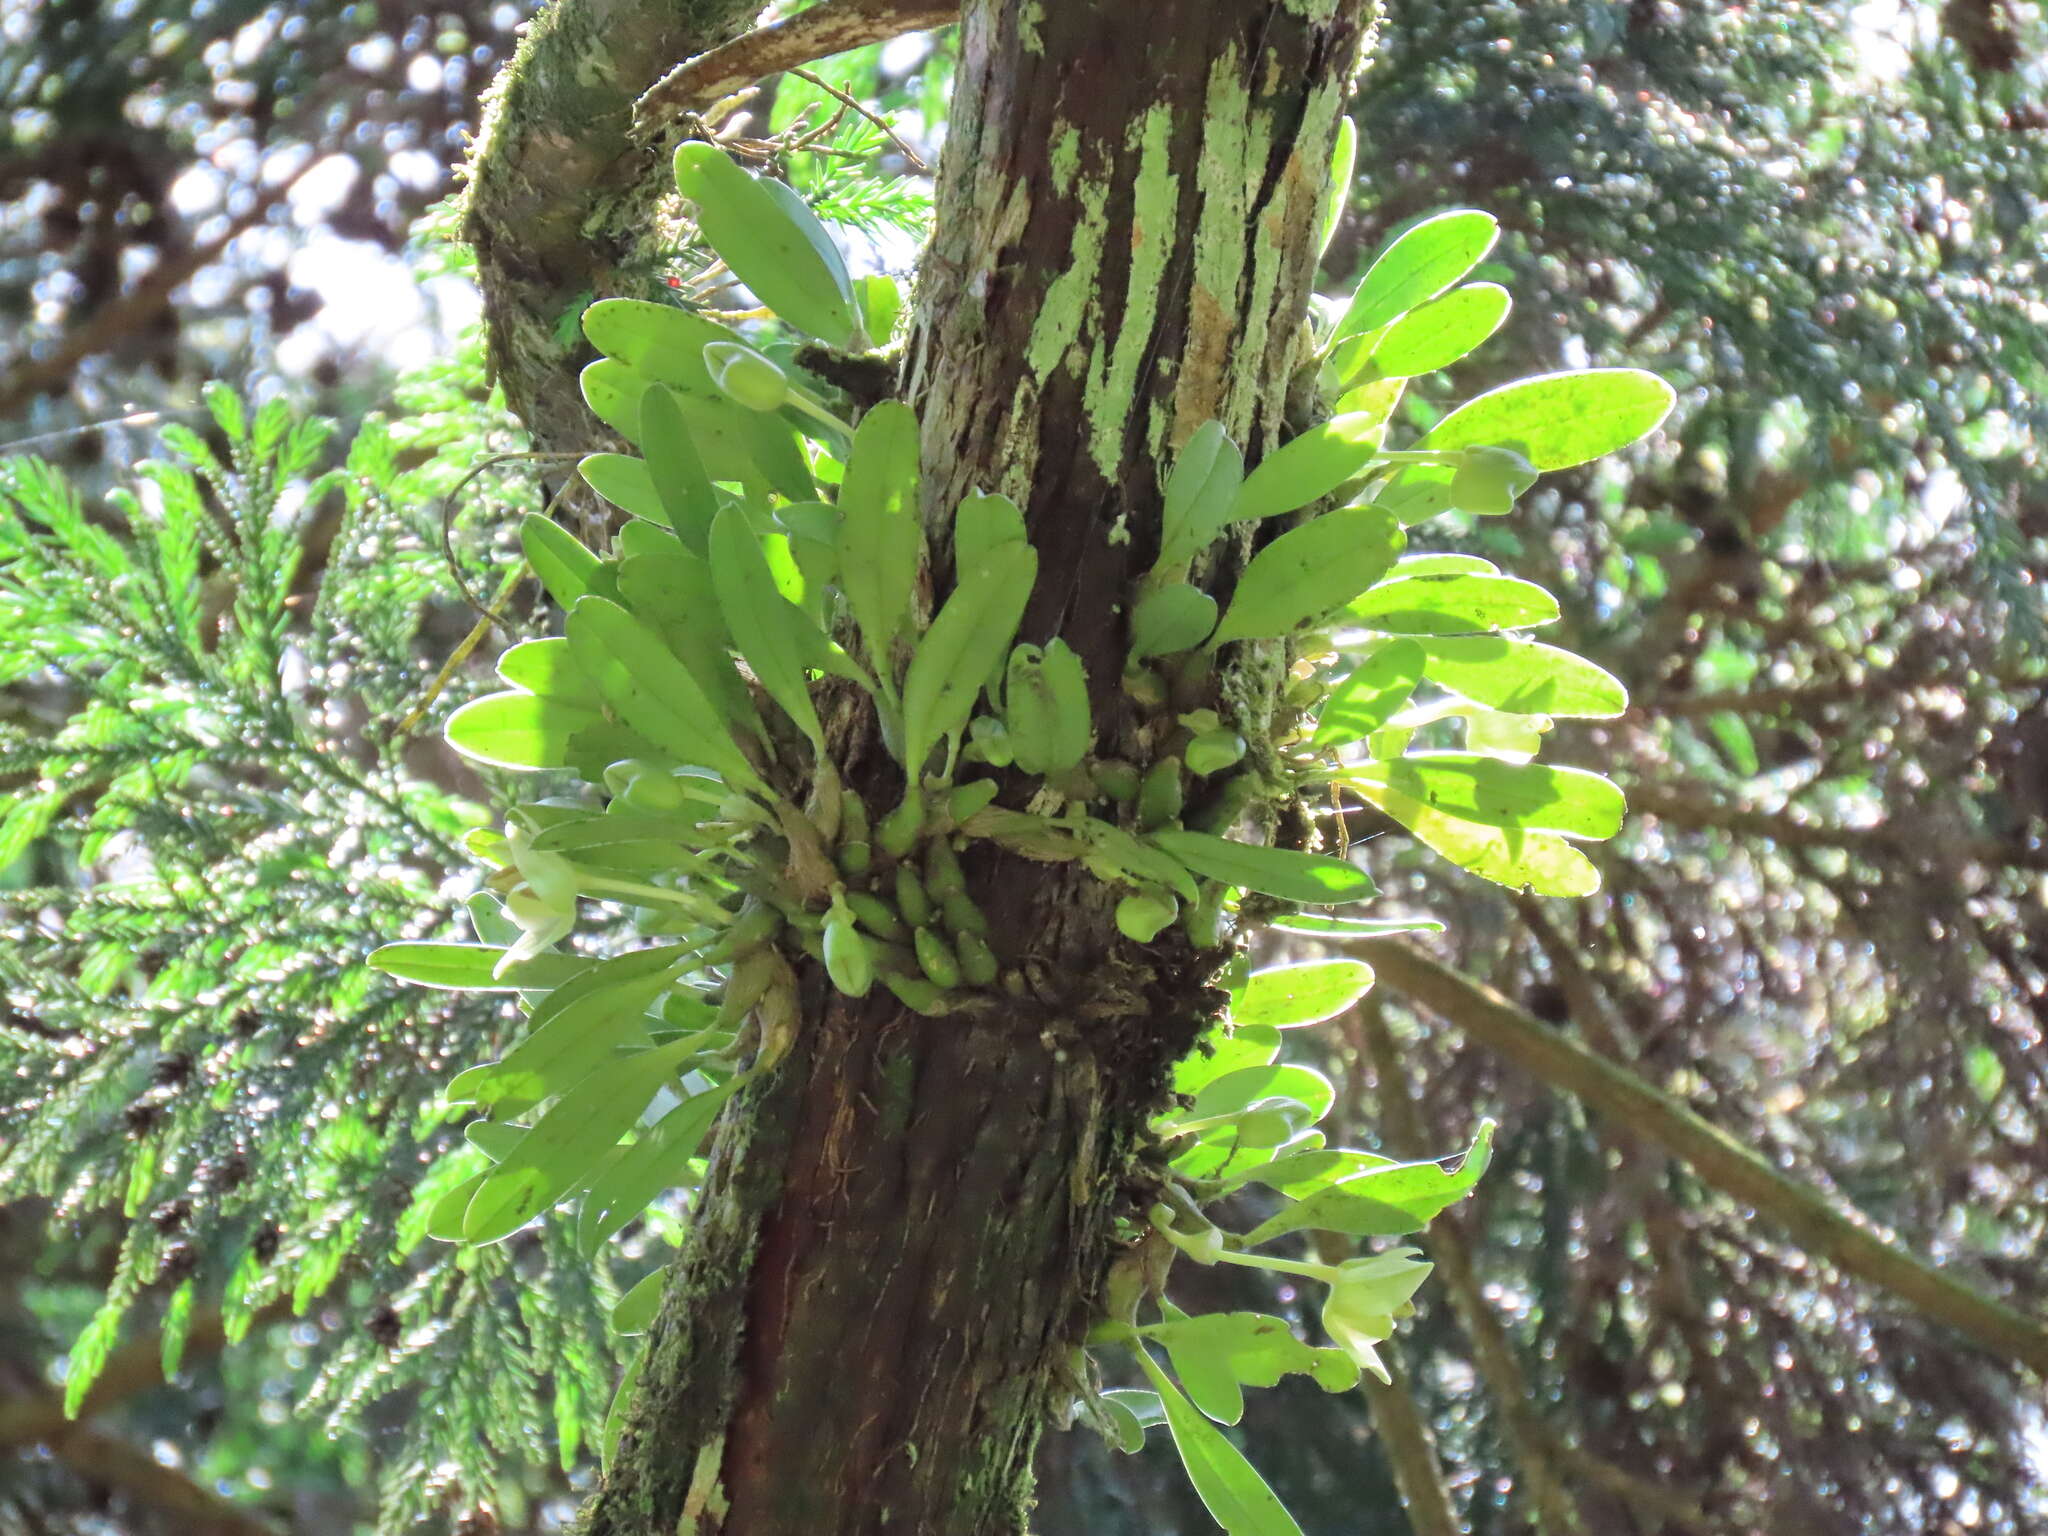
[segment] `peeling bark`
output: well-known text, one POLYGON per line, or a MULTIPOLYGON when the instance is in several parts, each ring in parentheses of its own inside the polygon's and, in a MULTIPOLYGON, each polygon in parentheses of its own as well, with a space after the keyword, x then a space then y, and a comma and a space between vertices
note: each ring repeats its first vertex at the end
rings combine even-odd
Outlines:
MULTIPOLYGON (((1132 1155, 1171 1069, 1222 1000, 1206 985, 1220 956, 1192 951, 1176 931, 1145 947, 1118 936, 1111 893, 1073 865, 1037 865, 977 846, 965 862, 1010 986, 986 1012, 928 1021, 878 993, 858 1004, 807 974, 805 1021, 790 1055, 726 1115, 688 1244, 672 1274, 620 1450, 588 1517, 592 1536, 879 1536, 879 1532, 987 1536, 1026 1529, 1036 1437, 1073 1396, 1078 1346, 1116 1245, 1118 1218, 1136 1214, 1132 1155)), ((977 486, 1007 490, 1023 508, 1042 565, 1024 639, 1061 635, 1083 655, 1107 739, 1138 753, 1146 748, 1117 688, 1124 646, 1120 606, 1156 543, 1162 463, 1203 418, 1220 416, 1242 442, 1269 442, 1282 417, 1309 290, 1330 139, 1361 36, 1359 0, 1169 0, 1116 7, 973 0, 966 9, 955 105, 906 386, 922 417, 932 586, 947 586, 946 528, 960 495, 977 486)), ((878 805, 902 788, 856 711, 835 731, 848 777, 878 805)))

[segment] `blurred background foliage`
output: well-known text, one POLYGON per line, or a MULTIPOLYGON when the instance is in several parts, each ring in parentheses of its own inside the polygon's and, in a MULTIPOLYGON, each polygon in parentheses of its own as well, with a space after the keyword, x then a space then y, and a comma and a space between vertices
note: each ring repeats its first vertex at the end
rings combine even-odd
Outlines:
MULTIPOLYGON (((467 894, 455 841, 487 794, 432 738, 528 614, 528 593, 418 722, 435 671, 511 563, 503 529, 540 497, 517 430, 485 389, 462 258, 429 217, 524 8, 23 3, 0 22, 0 1039, 0 1529, 150 1531, 554 1528, 570 1518, 611 1381, 600 1305, 663 1252, 659 1229, 596 1275, 543 1230, 468 1262, 419 1239, 413 1185, 452 1137, 432 1105, 447 1059, 476 1059, 506 1019, 484 1002, 386 988, 356 958, 467 894), (77 1427, 60 1410, 94 1357, 104 1357, 77 1427)), ((1393 909, 1443 918, 1438 956, 1977 1288, 2041 1319, 2048 1105, 2048 648, 2043 645, 2043 198, 2048 195, 2048 24, 2019 0, 1821 5, 1390 0, 1355 110, 1364 152, 1327 273, 1336 291, 1405 218, 1464 203, 1499 215, 1511 326, 1418 409, 1527 372, 1611 362, 1656 368, 1682 389, 1681 414, 1633 460, 1547 481, 1508 521, 1429 530, 1556 590, 1567 643, 1630 683, 1631 714, 1559 743, 1629 788, 1633 815, 1589 901, 1529 902, 1465 879, 1359 812, 1352 823, 1393 909)), ((1439 1267, 1397 1357, 1405 1394, 1254 1396, 1245 1442, 1313 1532, 2025 1532, 2048 1528, 2041 1380, 1840 1265, 1826 1236, 1732 1196, 1705 1170, 1499 1051, 1476 1014, 1412 1006, 1393 983, 1306 1049, 1347 1086, 1342 1131, 1396 1152, 1460 1143, 1480 1112, 1504 1121, 1493 1174, 1424 1244, 1439 1267)), ((1039 1528, 1049 1535, 1209 1531, 1168 1456, 1115 1457, 1087 1436, 1048 1436, 1039 1528)), ((881 262, 907 268, 924 203, 889 144, 849 138, 879 176, 797 171, 881 262)), ((943 130, 944 39, 849 55, 822 76, 877 103, 927 155, 943 130)), ((754 106, 765 128, 831 109, 815 85, 785 78, 754 106)), ((1219 1275, 1211 1304, 1290 1304, 1219 1275)))

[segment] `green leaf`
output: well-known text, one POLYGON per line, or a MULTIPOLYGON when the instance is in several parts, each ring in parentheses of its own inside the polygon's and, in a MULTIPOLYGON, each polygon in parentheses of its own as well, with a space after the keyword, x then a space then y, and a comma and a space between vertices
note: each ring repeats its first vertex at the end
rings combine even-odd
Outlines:
POLYGON ((631 523, 620 532, 619 545, 623 557, 618 579, 621 595, 636 618, 659 629, 661 636, 725 719, 739 723, 758 739, 766 739, 749 689, 727 652, 733 641, 722 613, 709 561, 684 546, 678 537, 647 523, 631 523))
POLYGON ((1024 772, 1047 776, 1063 774, 1078 766, 1092 744, 1093 733, 1085 670, 1079 656, 1057 637, 1043 648, 1025 644, 1013 648, 1007 667, 1004 710, 1016 766, 1024 772))
POLYGON ((1327 250, 1341 222, 1351 188, 1355 166, 1358 135, 1355 122, 1347 116, 1339 119, 1333 144, 1330 178, 1329 200, 1323 214, 1318 250, 1319 259, 1327 250))
POLYGON ((1370 587, 1391 565, 1404 539, 1391 517, 1377 507, 1340 508, 1280 535, 1254 556, 1241 575, 1229 607, 1209 642, 1212 649, 1229 641, 1277 637, 1321 619, 1370 587))
POLYGON ((107 1291, 93 1315, 71 1344, 64 1393, 64 1413, 67 1420, 77 1417, 92 1386, 103 1370, 119 1337, 121 1323, 133 1299, 132 1286, 117 1286, 107 1291))
POLYGON ((465 1139, 495 1164, 503 1161, 514 1149, 531 1127, 480 1119, 464 1127, 465 1139))
POLYGON ((695 396, 712 399, 719 393, 704 363, 703 349, 707 344, 737 340, 737 332, 694 311, 670 304, 630 299, 602 299, 586 307, 581 318, 585 336, 597 350, 647 381, 665 384, 695 396))
POLYGON ((876 273, 854 278, 853 288, 863 330, 872 345, 879 348, 887 348, 903 309, 903 293, 896 280, 886 274, 876 273))
POLYGON ((1281 1047, 1279 1031, 1263 1026, 1216 1026, 1206 1033, 1196 1047, 1175 1066, 1173 1090, 1176 1094, 1194 1095, 1209 1083, 1229 1073, 1248 1067, 1269 1065, 1277 1056, 1281 1047))
POLYGON ((1627 710, 1627 693, 1620 681, 1599 667, 1567 651, 1532 640, 1494 636, 1429 637, 1418 641, 1427 656, 1425 674, 1432 682, 1473 701, 1507 713, 1609 719, 1627 710))
POLYGON ((1335 1090, 1329 1079, 1316 1070, 1299 1064, 1277 1063, 1236 1069, 1215 1079, 1198 1091, 1184 1118, 1194 1120, 1234 1114, 1268 1098, 1292 1099, 1307 1108, 1311 1125, 1326 1117, 1335 1101, 1335 1090))
POLYGON ((1037 553, 1026 543, 1003 544, 960 582, 918 644, 906 675, 903 693, 905 767, 915 784, 932 749, 945 737, 964 728, 980 691, 1009 647, 1030 596, 1037 569, 1037 553))
POLYGON ((676 152, 674 165, 677 188, 697 205, 698 231, 744 284, 781 318, 838 348, 850 347, 858 328, 851 287, 842 261, 827 261, 819 247, 831 243, 808 210, 777 197, 763 183, 739 168, 719 146, 699 140, 685 143, 676 152))
POLYGON ((591 684, 575 666, 566 639, 556 637, 521 641, 509 647, 498 656, 496 668, 501 679, 514 687, 539 696, 554 698, 583 707, 587 705, 591 684))
POLYGON ((684 1099, 629 1147, 591 1184, 582 1202, 577 1231, 578 1250, 587 1258, 593 1257, 602 1244, 643 1213, 662 1192, 682 1182, 688 1161, 695 1156, 721 1108, 739 1085, 734 1079, 684 1099))
POLYGON ((556 698, 543 698, 519 690, 486 695, 459 707, 449 718, 444 732, 450 745, 464 756, 492 766, 522 770, 565 767, 570 763, 570 740, 578 732, 599 722, 597 711, 556 698))
POLYGON ((1373 262, 1332 336, 1333 340, 1375 330, 1447 290, 1470 272, 1485 256, 1497 238, 1498 223, 1490 214, 1471 210, 1455 210, 1424 219, 1401 233, 1373 262))
POLYGON ((1241 483, 1227 518, 1232 522, 1261 519, 1303 507, 1326 496, 1358 475, 1377 453, 1383 431, 1383 421, 1363 412, 1323 420, 1267 455, 1241 483))
MULTIPOLYGON (((742 483, 759 477, 760 471, 749 448, 744 424, 754 416, 716 395, 696 395, 677 392, 673 398, 711 480, 742 483)), ((582 392, 593 413, 631 443, 639 444, 645 434, 641 414, 652 380, 628 365, 603 357, 587 366, 581 376, 582 392)))
POLYGON ((1529 377, 1481 395, 1444 417, 1419 444, 1429 450, 1451 450, 1478 445, 1516 449, 1539 470, 1555 470, 1580 465, 1631 444, 1658 427, 1676 401, 1673 388, 1651 373, 1632 369, 1594 369, 1529 377))
POLYGON ((1204 1414, 1224 1424, 1236 1424, 1243 1414, 1242 1386, 1275 1387, 1286 1374, 1307 1374, 1328 1392, 1346 1391, 1358 1384, 1359 1369, 1342 1350, 1310 1346, 1297 1338, 1282 1318, 1242 1311, 1176 1318, 1138 1329, 1142 1336, 1165 1347, 1187 1395, 1204 1414))
POLYGON ((469 1103, 502 1116, 515 1114, 575 1085, 618 1047, 646 1041, 645 1011, 685 973, 698 953, 692 946, 649 946, 608 958, 586 968, 556 988, 533 1010, 528 1034, 502 1060, 469 1069, 457 1075, 442 1092, 447 1103, 469 1103))
POLYGON ((1447 815, 1500 828, 1537 828, 1578 838, 1601 839, 1612 837, 1620 830, 1626 805, 1621 791, 1604 777, 1584 770, 1457 752, 1423 752, 1358 768, 1346 781, 1392 789, 1447 815))
POLYGON ((636 456, 608 452, 587 455, 578 465, 578 474, 605 500, 636 517, 658 522, 668 520, 663 499, 655 484, 646 461, 636 456))
POLYGON ((1211 543, 1227 523, 1244 478, 1242 455, 1219 421, 1203 422, 1179 452, 1163 491, 1161 549, 1155 569, 1170 570, 1185 565, 1211 543))
POLYGON ((663 1265, 650 1272, 626 1292, 613 1307, 609 1319, 611 1330, 622 1338, 645 1334, 651 1326, 658 1311, 669 1269, 663 1265))
POLYGON ((829 644, 810 618, 781 595, 757 537, 742 510, 730 506, 717 514, 711 529, 709 554, 712 576, 719 603, 740 652, 759 681, 821 755, 826 751, 823 727, 811 699, 805 669, 807 659, 829 644))
POLYGON ((1444 553, 1403 555, 1390 575, 1390 580, 1424 576, 1475 574, 1498 575, 1498 568, 1492 562, 1476 555, 1444 553))
MULTIPOLYGON (((799 433, 785 415, 755 412, 722 400, 717 408, 729 418, 731 430, 744 444, 748 455, 770 488, 791 501, 804 501, 817 496, 817 486, 799 433)), ((684 407, 686 418, 697 408, 693 401, 684 407)))
POLYGON ((1207 1418, 1195 1410, 1141 1345, 1135 1353, 1160 1397, 1175 1444, 1191 1482, 1208 1511, 1229 1536, 1302 1536, 1301 1528, 1247 1460, 1207 1418))
POLYGON ((1760 772, 1761 764, 1754 735, 1746 721, 1734 711, 1721 710, 1709 715, 1704 722, 1706 729, 1720 747, 1730 767, 1741 777, 1754 777, 1760 772))
POLYGON ((1377 890, 1370 876, 1353 864, 1328 856, 1242 843, 1200 832, 1172 829, 1151 833, 1148 839, 1199 876, 1305 905, 1335 905, 1369 898, 1377 890))
POLYGON ((918 420, 901 402, 885 401, 870 410, 856 429, 839 496, 842 525, 839 546, 842 587, 875 671, 885 682, 894 677, 890 662, 892 644, 907 620, 921 553, 918 499, 918 420))
POLYGON ((1427 657, 1420 646, 1411 640, 1398 640, 1377 646, 1332 690, 1321 709, 1311 743, 1317 750, 1326 750, 1365 738, 1380 729, 1407 701, 1423 675, 1427 657))
POLYGON ((196 1289, 194 1281, 187 1279, 175 1289, 166 1307, 161 1327, 161 1346, 160 1359, 163 1378, 168 1383, 175 1379, 180 1369, 191 1325, 196 1289))
POLYGON ((1147 1419, 1140 1415, 1140 1405, 1150 1410, 1152 1421, 1163 1422, 1165 1413, 1156 1393, 1125 1389, 1111 1389, 1100 1394, 1099 1404, 1113 1426, 1116 1447, 1126 1454, 1135 1454, 1143 1449, 1147 1419))
POLYGON ((520 525, 521 546, 529 563, 554 601, 565 610, 589 592, 602 564, 599 557, 583 546, 572 534, 542 515, 527 513, 520 525))
POLYGON ((1338 959, 1275 967, 1251 974, 1242 993, 1233 999, 1229 1016, 1236 1022, 1284 1029, 1322 1022, 1347 1010, 1373 986, 1374 974, 1370 966, 1358 960, 1338 959))
POLYGON ((511 968, 503 977, 494 976, 494 968, 505 952, 500 946, 444 942, 402 942, 385 945, 371 952, 366 962, 381 972, 416 984, 450 990, 501 991, 557 988, 584 970, 589 962, 568 955, 540 954, 511 968))
MULTIPOLYGON (((780 205, 784 214, 805 239, 832 276, 835 287, 848 301, 857 323, 862 312, 859 297, 842 252, 802 196, 789 184, 770 177, 755 178, 755 184, 780 205)), ((864 350, 860 343, 869 341, 874 333, 867 336, 857 335, 849 347, 853 350, 864 350)), ((879 334, 886 340, 887 331, 879 334)))
POLYGON ((642 431, 640 441, 651 485, 657 495, 660 521, 668 523, 686 547, 701 556, 706 551, 709 526, 721 502, 680 407, 668 389, 658 384, 650 386, 643 396, 640 414, 642 431))
POLYGON ((1368 919, 1319 914, 1301 913, 1287 915, 1273 920, 1269 926, 1273 931, 1319 937, 1345 937, 1356 938, 1392 936, 1409 933, 1442 933, 1446 926, 1437 920, 1414 918, 1368 919))
POLYGON ((600 1442, 601 1466, 608 1470, 616 1455, 646 1359, 646 1351, 643 1347, 627 1364, 606 1416, 600 1442))
POLYGON ((680 764, 709 767, 735 786, 767 795, 768 787, 737 747, 720 712, 689 671, 649 629, 621 607, 602 598, 588 596, 574 605, 566 625, 576 659, 623 722, 680 764))
POLYGON ((1334 1231, 1359 1236, 1394 1236, 1422 1229, 1444 1209, 1471 1191, 1489 1164, 1495 1123, 1483 1120, 1473 1143, 1454 1172, 1447 1172, 1439 1162, 1392 1164, 1322 1188, 1289 1205, 1243 1238, 1246 1247, 1258 1246, 1286 1233, 1309 1229, 1334 1231))
POLYGON ((1186 583, 1171 583, 1143 593, 1132 611, 1130 659, 1134 661, 1191 650, 1201 645, 1215 629, 1218 610, 1214 597, 1186 583))
POLYGON ((1512 302, 1507 290, 1491 283, 1466 285, 1414 309, 1389 326, 1370 355, 1370 367, 1382 377, 1413 377, 1435 372, 1463 358, 1493 335, 1508 315, 1512 302))
POLYGON ((675 1067, 697 1048, 691 1037, 600 1064, 556 1100, 477 1190, 464 1216, 464 1241, 478 1245, 496 1242, 516 1231, 590 1177, 595 1166, 640 1117, 657 1091, 667 1083, 675 1067))
POLYGON ((1404 576, 1397 565, 1393 574, 1346 607, 1346 620, 1384 634, 1450 635, 1529 627, 1553 622, 1559 615, 1558 601, 1539 585, 1506 576, 1456 573, 1404 576))
POLYGON ((1303 1198, 1321 1189, 1379 1168, 1394 1166, 1394 1160, 1373 1154, 1347 1149, 1318 1148, 1288 1154, 1230 1176, 1226 1182, 1231 1188, 1247 1183, 1259 1183, 1295 1199, 1303 1198))
POLYGON ((1002 495, 976 494, 963 499, 955 513, 953 558, 956 572, 972 571, 1001 545, 1026 539, 1026 528, 1022 513, 1010 499, 1002 495))
POLYGON ((1600 873, 1587 857, 1558 834, 1545 831, 1506 830, 1447 815, 1401 792, 1365 782, 1355 786, 1355 791, 1402 824, 1434 852, 1474 874, 1505 886, 1551 897, 1581 897, 1600 889, 1600 873))
POLYGON ((1091 871, 1101 878, 1123 879, 1135 884, 1149 883, 1167 887, 1189 903, 1198 899, 1199 892, 1188 870, 1160 849, 1142 842, 1128 831, 1095 818, 1082 818, 1073 827, 1088 849, 1085 859, 1091 871))

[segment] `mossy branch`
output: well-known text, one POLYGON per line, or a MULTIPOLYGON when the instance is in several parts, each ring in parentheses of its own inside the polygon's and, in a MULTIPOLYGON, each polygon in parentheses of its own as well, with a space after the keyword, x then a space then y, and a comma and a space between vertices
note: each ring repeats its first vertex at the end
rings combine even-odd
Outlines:
MULTIPOLYGON (((116 1492, 145 1510, 162 1529, 202 1536, 275 1536, 274 1528, 256 1515, 221 1497, 174 1468, 159 1463, 152 1455, 120 1438, 62 1420, 59 1406, 59 1428, 39 1440, 80 1478, 116 1492)), ((45 1396, 55 1403, 55 1394, 35 1393, 26 1400, 31 1409, 45 1396)))
POLYGON ((678 60, 706 52, 740 33, 760 10, 756 0, 559 0, 539 12, 490 97, 471 161, 464 235, 475 247, 488 327, 491 364, 511 406, 545 448, 587 449, 598 431, 582 402, 577 381, 582 339, 563 325, 653 231, 634 200, 645 188, 666 185, 667 164, 631 138, 634 100, 678 60))

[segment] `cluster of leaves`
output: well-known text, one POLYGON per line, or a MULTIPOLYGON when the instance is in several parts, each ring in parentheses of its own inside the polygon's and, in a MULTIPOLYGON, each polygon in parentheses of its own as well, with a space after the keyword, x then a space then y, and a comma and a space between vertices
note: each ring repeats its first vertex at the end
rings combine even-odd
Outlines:
MULTIPOLYGON (((1075 861, 1119 891, 1118 927, 1144 943, 1178 920, 1199 949, 1234 942, 1256 911, 1316 934, 1381 933, 1400 926, 1302 911, 1369 898, 1373 882, 1350 860, 1231 838, 1257 807, 1349 787, 1487 879, 1565 895, 1591 888, 1572 840, 1613 834, 1620 796, 1599 776, 1531 761, 1554 716, 1618 714, 1621 686, 1595 666, 1515 633, 1556 616, 1549 596, 1470 557, 1404 557, 1405 526, 1449 509, 1505 513, 1542 469, 1570 467, 1637 438, 1664 416, 1671 393, 1653 377, 1620 371, 1534 378, 1470 402, 1406 450, 1382 442, 1406 380, 1476 347, 1506 312, 1500 289, 1460 283, 1492 244, 1493 221, 1467 212, 1424 221, 1392 243, 1327 330, 1326 383, 1338 411, 1245 471, 1241 453, 1215 422, 1190 437, 1167 479, 1158 559, 1134 593, 1123 689, 1148 717, 1149 762, 1099 758, 1084 663, 1060 638, 1014 645, 1038 567, 1020 509, 1000 495, 970 495, 952 513, 953 587, 927 622, 914 609, 924 552, 915 415, 886 401, 849 426, 786 345, 753 346, 699 312, 627 299, 591 305, 583 329, 605 356, 584 372, 586 400, 641 455, 594 454, 581 473, 631 518, 603 557, 538 515, 521 529, 528 559, 566 615, 565 635, 518 644, 498 662, 507 690, 468 703, 447 724, 455 749, 495 768, 574 776, 575 789, 514 804, 505 827, 466 840, 494 872, 470 911, 479 944, 399 943, 374 957, 384 971, 439 987, 518 990, 530 1005, 528 1032, 508 1054, 457 1076, 446 1097, 482 1109, 463 1152, 436 1171, 426 1231, 474 1247, 497 1243, 564 1200, 580 1197, 579 1242, 591 1253, 667 1191, 702 1179, 701 1149, 719 1110, 750 1077, 774 1068, 800 1024, 796 966, 808 956, 851 998, 881 985, 930 1017, 1000 1006, 1012 959, 966 891, 960 857, 983 842, 1038 861, 1075 861), (824 722, 863 693, 903 783, 886 815, 848 783, 824 722), (1269 718, 1228 717, 1216 681, 1231 644, 1278 647, 1298 673, 1269 718), (1188 576, 1229 530, 1323 507, 1259 545, 1222 606, 1188 576), (622 909, 653 943, 598 962, 555 955, 587 898, 622 909), (1410 749, 1461 729, 1464 750, 1410 749), (1191 693, 1223 706, 1176 710, 1191 693)), ((1367 1237, 1414 1232, 1471 1187, 1487 1161, 1484 1131, 1456 1172, 1324 1146, 1334 1087, 1311 1068, 1277 1064, 1279 1030, 1341 1013, 1372 983, 1361 963, 1236 976, 1232 1011, 1176 1084, 1187 1097, 1154 1127, 1170 1173, 1096 1342, 1134 1347, 1152 1393, 1090 1395, 1081 1406, 1127 1446, 1163 1418, 1205 1503, 1232 1532, 1292 1531, 1294 1522, 1212 1421, 1235 1422, 1242 1386, 1302 1370, 1333 1391, 1353 1385, 1426 1270, 1407 1250, 1332 1266, 1253 1251, 1309 1227, 1367 1237), (1251 1313, 1187 1318, 1165 1303, 1148 1245, 1323 1281, 1333 1350, 1302 1345, 1283 1321, 1251 1313), (1203 1211, 1254 1181, 1282 1206, 1249 1234, 1226 1234, 1203 1211), (1181 1388, 1148 1351, 1166 1349, 1181 1388)), ((885 279, 858 285, 804 201, 702 142, 675 157, 703 241, 784 322, 837 349, 885 339, 898 305, 885 279)), ((623 1333, 648 1326, 661 1284, 652 1276, 614 1314, 623 1333)))

